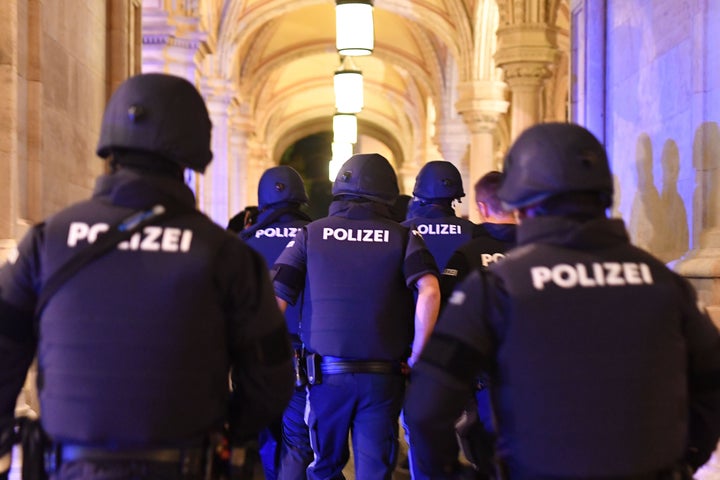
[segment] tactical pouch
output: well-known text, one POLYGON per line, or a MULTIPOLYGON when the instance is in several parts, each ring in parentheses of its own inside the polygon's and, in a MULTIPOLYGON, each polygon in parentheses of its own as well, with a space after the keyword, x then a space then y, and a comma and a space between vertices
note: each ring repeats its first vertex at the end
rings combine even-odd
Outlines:
POLYGON ((306 370, 306 366, 304 365, 305 359, 304 352, 302 348, 294 348, 294 359, 293 359, 295 374, 295 387, 299 389, 305 387, 308 382, 308 378, 306 370))
POLYGON ((321 365, 322 358, 319 354, 315 353, 311 353, 306 355, 306 363, 307 383, 310 385, 316 385, 320 384, 322 380, 321 365))

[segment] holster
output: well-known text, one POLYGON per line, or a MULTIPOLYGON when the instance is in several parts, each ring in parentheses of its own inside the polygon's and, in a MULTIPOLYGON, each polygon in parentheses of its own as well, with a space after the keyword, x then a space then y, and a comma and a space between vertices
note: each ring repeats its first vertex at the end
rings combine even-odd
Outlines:
POLYGON ((314 353, 310 353, 306 355, 306 362, 307 383, 310 385, 319 385, 322 381, 322 373, 321 368, 322 358, 320 354, 314 353))
POLYGON ((46 469, 46 456, 51 447, 51 441, 43 429, 39 420, 26 417, 17 418, 19 441, 21 445, 23 457, 22 468, 22 476, 23 480, 46 480, 48 476, 46 469))
POLYGON ((295 373, 295 387, 299 389, 305 387, 308 383, 308 379, 305 362, 306 362, 305 353, 303 347, 294 347, 294 357, 293 361, 295 373))

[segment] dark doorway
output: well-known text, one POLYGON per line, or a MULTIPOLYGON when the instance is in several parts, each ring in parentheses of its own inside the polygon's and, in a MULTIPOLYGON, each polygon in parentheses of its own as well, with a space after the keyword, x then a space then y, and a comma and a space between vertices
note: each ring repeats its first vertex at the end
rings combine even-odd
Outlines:
POLYGON ((331 145, 333 136, 332 132, 322 132, 302 138, 286 149, 281 158, 280 164, 290 166, 297 170, 303 178, 309 199, 307 212, 314 220, 328 215, 328 208, 332 199, 332 183, 328 178, 328 168, 332 153, 331 145))

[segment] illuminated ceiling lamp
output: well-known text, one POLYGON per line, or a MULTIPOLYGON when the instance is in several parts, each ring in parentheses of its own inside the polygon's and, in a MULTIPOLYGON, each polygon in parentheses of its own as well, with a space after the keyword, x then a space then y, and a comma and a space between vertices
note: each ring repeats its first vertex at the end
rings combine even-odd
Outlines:
POLYGON ((348 143, 353 144, 357 143, 357 118, 354 114, 336 113, 333 117, 333 142, 338 143, 348 143))
POLYGON ((332 150, 332 158, 329 164, 328 177, 330 181, 334 181, 341 167, 353 154, 354 147, 352 143, 341 143, 333 142, 331 146, 332 150))
POLYGON ((341 56, 359 56, 372 54, 374 47, 374 37, 373 4, 372 0, 336 0, 336 49, 341 56))
POLYGON ((350 57, 343 57, 341 65, 334 75, 334 84, 335 102, 336 110, 340 113, 359 113, 362 109, 364 104, 363 89, 363 79, 362 72, 356 68, 350 57))

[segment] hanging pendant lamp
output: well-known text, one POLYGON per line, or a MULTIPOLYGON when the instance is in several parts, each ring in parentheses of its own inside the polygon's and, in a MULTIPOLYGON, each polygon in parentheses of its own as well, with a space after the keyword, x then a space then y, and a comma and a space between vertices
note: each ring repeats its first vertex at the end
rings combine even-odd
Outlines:
POLYGON ((374 47, 374 37, 373 4, 372 0, 336 0, 336 48, 339 54, 345 56, 359 56, 372 54, 374 47))
POLYGON ((339 170, 344 163, 352 156, 354 147, 352 143, 343 143, 333 142, 331 146, 332 150, 332 158, 329 164, 328 175, 330 182, 335 180, 339 170))
POLYGON ((353 63, 351 57, 344 57, 340 67, 334 74, 334 82, 335 104, 337 112, 342 113, 359 113, 362 109, 364 105, 363 88, 363 76, 361 71, 353 63))
POLYGON ((333 117, 333 142, 342 143, 348 143, 352 144, 357 143, 357 118, 354 114, 336 113, 333 117))

